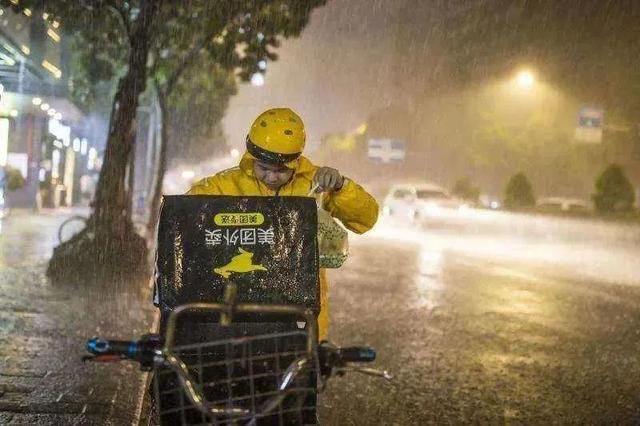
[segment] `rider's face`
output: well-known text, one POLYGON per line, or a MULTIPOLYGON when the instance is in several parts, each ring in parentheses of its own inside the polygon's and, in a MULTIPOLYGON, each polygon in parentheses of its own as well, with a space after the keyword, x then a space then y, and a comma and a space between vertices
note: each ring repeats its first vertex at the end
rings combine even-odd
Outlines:
POLYGON ((284 185, 292 178, 293 170, 281 165, 267 163, 256 160, 254 163, 254 172, 257 178, 265 184, 269 188, 274 191, 284 185))

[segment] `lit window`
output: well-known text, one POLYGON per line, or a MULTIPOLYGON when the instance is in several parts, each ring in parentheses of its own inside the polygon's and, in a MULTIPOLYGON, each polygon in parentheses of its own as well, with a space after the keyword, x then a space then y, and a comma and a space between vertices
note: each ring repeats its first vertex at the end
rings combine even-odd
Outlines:
POLYGON ((62 73, 60 69, 46 60, 42 61, 42 66, 48 71, 52 74, 53 74, 55 78, 60 79, 62 75, 62 73))
POLYGON ((95 165, 97 157, 97 152, 95 148, 91 147, 89 150, 88 160, 87 165, 88 170, 93 170, 95 167, 95 165))
POLYGON ((11 66, 15 65, 16 61, 12 58, 9 56, 2 53, 0 53, 0 62, 2 62, 7 65, 11 66))
POLYGON ((47 33, 51 39, 52 39, 56 42, 60 42, 60 36, 52 29, 48 29, 47 33))
POLYGON ((52 151, 52 178, 58 178, 59 176, 60 155, 60 151, 56 149, 52 151))

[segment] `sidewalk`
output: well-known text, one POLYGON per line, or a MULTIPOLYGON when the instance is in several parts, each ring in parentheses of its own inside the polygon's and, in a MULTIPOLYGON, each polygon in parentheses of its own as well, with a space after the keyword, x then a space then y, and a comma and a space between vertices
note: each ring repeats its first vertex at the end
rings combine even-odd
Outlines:
POLYGON ((142 290, 133 290, 125 283, 114 283, 106 288, 82 288, 71 286, 52 286, 45 277, 46 263, 56 243, 57 226, 74 211, 62 212, 49 211, 40 213, 17 210, 2 221, 0 231, 0 424, 77 425, 127 425, 135 423, 144 376, 135 365, 128 363, 99 365, 81 362, 86 339, 94 335, 109 337, 132 338, 148 331, 153 313, 150 296, 144 283, 137 285, 142 290))

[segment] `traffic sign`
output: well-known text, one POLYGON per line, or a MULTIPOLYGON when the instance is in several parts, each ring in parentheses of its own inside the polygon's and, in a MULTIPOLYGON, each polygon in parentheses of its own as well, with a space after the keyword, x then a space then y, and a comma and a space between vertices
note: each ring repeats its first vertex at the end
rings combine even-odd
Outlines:
POLYGON ((578 117, 578 121, 574 136, 576 141, 584 143, 598 144, 602 142, 603 126, 603 120, 604 114, 603 109, 594 107, 585 106, 579 109, 578 117))
POLYGON ((370 139, 368 142, 368 158, 375 163, 385 163, 400 162, 404 161, 406 153, 405 143, 400 140, 384 138, 385 139, 370 139))

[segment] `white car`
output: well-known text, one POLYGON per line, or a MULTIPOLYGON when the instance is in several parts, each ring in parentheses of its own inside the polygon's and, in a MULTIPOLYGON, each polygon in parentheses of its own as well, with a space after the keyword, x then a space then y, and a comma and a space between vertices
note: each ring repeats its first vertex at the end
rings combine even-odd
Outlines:
POLYGON ((580 199, 557 197, 540 198, 537 203, 537 207, 542 210, 549 211, 576 212, 588 212, 592 207, 586 202, 580 199))
POLYGON ((383 214, 393 218, 403 218, 414 222, 422 219, 450 217, 458 214, 462 211, 467 209, 468 207, 463 201, 452 196, 443 188, 439 185, 427 183, 428 184, 410 184, 394 185, 390 190, 383 204, 383 214))

